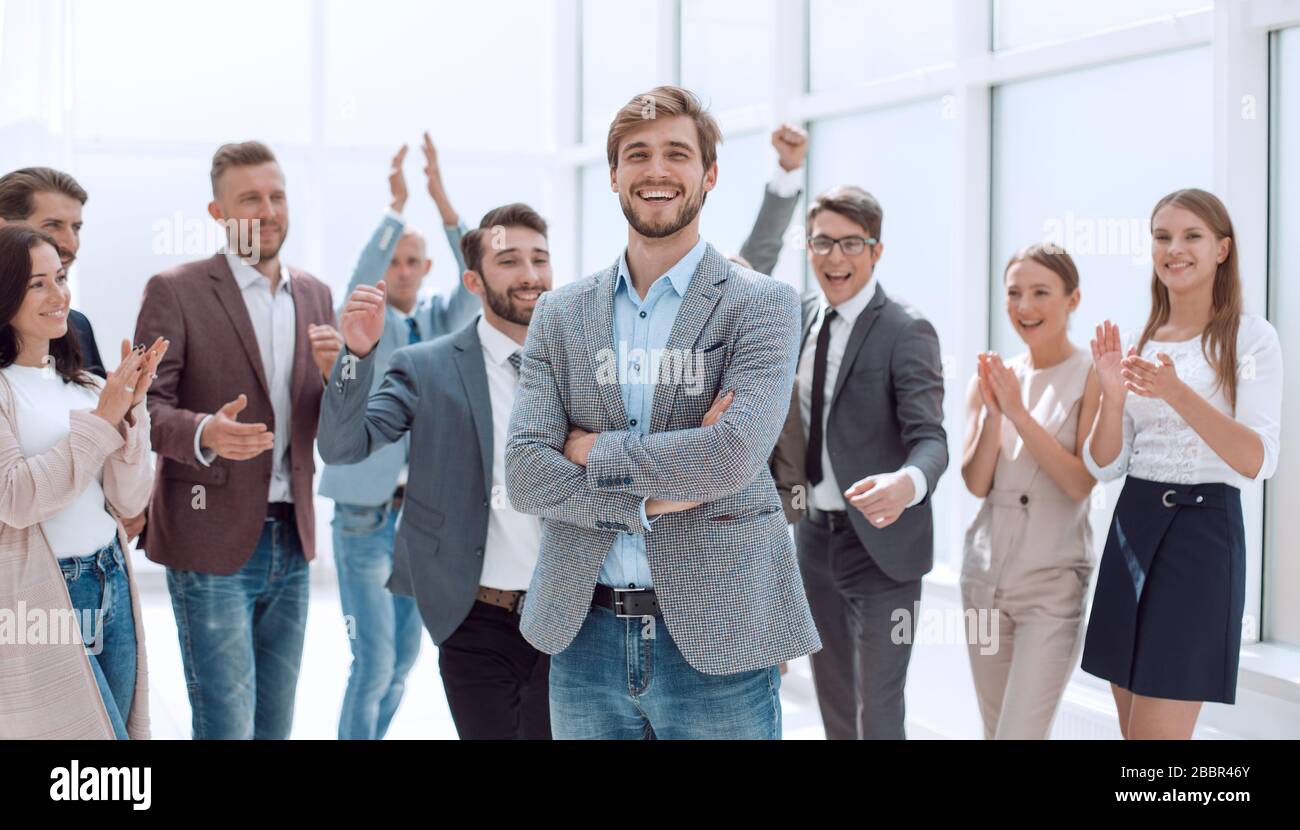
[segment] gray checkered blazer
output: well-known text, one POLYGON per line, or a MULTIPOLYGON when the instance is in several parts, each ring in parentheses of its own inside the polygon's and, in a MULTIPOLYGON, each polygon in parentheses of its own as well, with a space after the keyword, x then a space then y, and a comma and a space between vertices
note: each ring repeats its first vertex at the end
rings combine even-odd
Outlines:
POLYGON ((798 351, 800 308, 796 293, 786 285, 734 264, 709 246, 680 307, 666 348, 690 355, 679 377, 663 368, 654 394, 649 435, 629 431, 618 379, 607 371, 617 350, 613 338, 613 301, 618 265, 542 296, 530 326, 505 452, 506 484, 515 509, 545 518, 541 553, 525 603, 521 629, 527 641, 548 654, 560 653, 572 642, 588 614, 599 570, 619 530, 645 534, 649 564, 665 622, 682 655, 696 669, 707 674, 728 674, 765 667, 818 650, 822 646, 812 619, 768 459, 785 419, 798 351), (703 502, 697 509, 661 516, 647 533, 639 517, 643 496, 703 502), (565 459, 563 447, 571 425, 599 434, 584 469, 565 459), (733 390, 736 397, 718 424, 698 428, 718 391, 733 390))

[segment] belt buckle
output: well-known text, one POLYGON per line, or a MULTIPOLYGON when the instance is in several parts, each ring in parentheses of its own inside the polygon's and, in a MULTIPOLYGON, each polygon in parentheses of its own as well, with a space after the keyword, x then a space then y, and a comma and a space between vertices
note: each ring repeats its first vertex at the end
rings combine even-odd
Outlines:
POLYGON ((633 592, 643 592, 647 589, 635 588, 620 588, 614 587, 610 589, 614 592, 614 610, 616 618, 625 619, 638 619, 647 615, 641 614, 629 614, 623 613, 623 604, 622 594, 633 592))
POLYGON ((1170 501, 1169 497, 1177 494, 1177 490, 1171 489, 1166 491, 1162 495, 1161 500, 1164 506, 1168 508, 1174 507, 1175 503, 1170 501))

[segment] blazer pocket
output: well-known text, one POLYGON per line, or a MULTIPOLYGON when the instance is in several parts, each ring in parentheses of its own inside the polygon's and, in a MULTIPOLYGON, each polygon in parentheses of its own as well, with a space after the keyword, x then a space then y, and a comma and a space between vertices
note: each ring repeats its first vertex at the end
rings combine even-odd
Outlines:
POLYGON ((706 517, 706 521, 718 523, 734 523, 748 521, 775 513, 783 512, 780 506, 773 508, 764 508, 760 510, 750 512, 728 513, 719 514, 706 517))
POLYGON ((161 478, 200 484, 222 486, 227 482, 228 470, 224 463, 219 459, 214 460, 211 466, 201 466, 197 464, 189 464, 164 457, 161 469, 161 478))
POLYGON ((412 498, 408 490, 404 498, 401 521, 404 525, 408 520, 418 529, 431 532, 443 525, 445 519, 443 513, 412 498))
POLYGON ((716 350, 724 346, 726 341, 720 341, 707 348, 702 350, 702 354, 707 354, 716 350))

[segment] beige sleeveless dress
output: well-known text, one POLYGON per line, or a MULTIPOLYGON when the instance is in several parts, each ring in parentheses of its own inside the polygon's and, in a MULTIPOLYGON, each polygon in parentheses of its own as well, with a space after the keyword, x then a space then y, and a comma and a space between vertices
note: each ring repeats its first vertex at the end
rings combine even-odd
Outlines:
MULTIPOLYGON (((1093 566, 1089 500, 1071 500, 1037 464, 1013 425, 1003 418, 1000 450, 991 489, 966 535, 961 585, 968 621, 975 617, 986 637, 967 640, 986 738, 1041 739, 1048 737, 1062 695, 1077 661, 1082 642, 1086 594, 1093 566)), ((1026 354, 1007 362, 1020 379, 1026 408, 1069 452, 1076 453, 1079 411, 1092 359, 1088 351, 1077 348, 1072 356, 1056 366, 1037 370, 1028 367, 1026 354)))

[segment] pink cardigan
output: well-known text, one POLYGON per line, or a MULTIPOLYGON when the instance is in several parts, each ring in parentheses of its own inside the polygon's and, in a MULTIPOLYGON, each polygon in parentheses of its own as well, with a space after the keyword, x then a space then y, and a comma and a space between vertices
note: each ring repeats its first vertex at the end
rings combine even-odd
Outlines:
MULTIPOLYGON (((7 380, 0 374, 0 739, 111 739, 115 736, 79 633, 74 643, 32 644, 17 636, 19 626, 25 631, 32 613, 47 614, 48 627, 52 634, 73 610, 66 583, 40 523, 70 504, 102 467, 106 507, 118 522, 119 539, 124 551, 130 551, 120 517, 138 515, 147 506, 153 481, 149 436, 149 417, 144 403, 133 408, 134 427, 120 431, 87 410, 70 412, 70 434, 43 454, 25 458, 19 444, 12 392, 7 380)), ((137 640, 136 687, 126 726, 131 739, 149 739, 147 664, 139 598, 128 554, 126 561, 137 640)))

